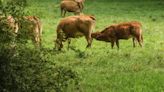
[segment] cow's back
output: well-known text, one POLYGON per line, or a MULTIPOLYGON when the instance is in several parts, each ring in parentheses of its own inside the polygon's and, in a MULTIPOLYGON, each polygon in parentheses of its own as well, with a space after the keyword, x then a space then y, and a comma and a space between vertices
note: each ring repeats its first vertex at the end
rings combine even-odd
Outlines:
POLYGON ((73 16, 67 17, 62 19, 59 24, 57 30, 58 28, 57 33, 59 33, 63 32, 65 35, 65 36, 74 38, 84 36, 82 35, 87 35, 89 34, 91 30, 89 29, 91 29, 93 24, 95 20, 94 20, 90 17, 85 15, 82 15, 78 16, 73 16))
POLYGON ((132 38, 130 37, 137 35, 135 34, 139 34, 137 33, 141 30, 139 30, 141 26, 141 23, 134 21, 130 22, 127 22, 116 25, 114 25, 115 29, 114 28, 116 36, 118 39, 127 39, 132 38))
POLYGON ((58 34, 63 33, 66 35, 64 36, 74 37, 77 32, 78 32, 77 28, 76 21, 78 17, 76 16, 72 16, 64 18, 63 18, 58 25, 58 26, 57 30, 58 28, 57 32, 58 34))

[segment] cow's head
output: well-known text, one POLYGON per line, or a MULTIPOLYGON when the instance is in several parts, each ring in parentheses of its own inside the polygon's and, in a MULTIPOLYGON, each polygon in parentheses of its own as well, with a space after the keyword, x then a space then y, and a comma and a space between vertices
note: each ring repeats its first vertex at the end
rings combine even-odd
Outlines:
POLYGON ((91 37, 97 40, 102 41, 106 41, 107 40, 106 36, 107 35, 101 32, 95 32, 91 34, 91 37))
POLYGON ((108 41, 106 42, 111 41, 108 31, 110 31, 110 29, 108 28, 106 28, 100 32, 95 32, 91 34, 92 38, 95 38, 96 40, 103 41, 108 41))
POLYGON ((60 39, 56 39, 55 42, 55 49, 61 50, 63 47, 62 41, 60 39))
POLYGON ((100 36, 101 32, 95 32, 91 34, 91 37, 97 39, 98 36, 100 36))

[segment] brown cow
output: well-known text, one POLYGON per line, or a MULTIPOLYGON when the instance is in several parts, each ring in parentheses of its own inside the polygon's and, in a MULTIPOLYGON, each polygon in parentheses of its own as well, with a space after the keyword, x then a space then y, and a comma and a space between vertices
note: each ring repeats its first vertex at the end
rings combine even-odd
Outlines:
POLYGON ((71 0, 65 0, 61 2, 60 5, 61 12, 61 16, 65 17, 66 12, 72 12, 76 15, 78 15, 82 12, 83 8, 83 2, 78 2, 71 0))
POLYGON ((91 33, 95 23, 95 18, 92 16, 85 15, 82 15, 78 16, 73 16, 67 17, 61 20, 57 27, 57 37, 55 43, 55 47, 58 48, 59 51, 63 46, 62 42, 66 40, 68 40, 69 44, 68 42, 68 47, 69 49, 70 39, 71 38, 75 38, 83 36, 85 36, 86 39, 88 44, 87 47, 91 47, 92 40, 91 35, 91 33))
POLYGON ((92 37, 96 39, 97 40, 109 42, 111 42, 111 47, 113 48, 115 41, 118 48, 119 48, 119 40, 122 39, 128 39, 132 37, 133 39, 133 47, 135 47, 135 40, 136 38, 138 42, 141 47, 142 47, 142 43, 140 42, 143 42, 142 32, 141 27, 141 23, 135 21, 123 23, 116 25, 112 25, 104 29, 103 31, 99 32, 92 33, 92 37))
POLYGON ((64 1, 73 1, 77 2, 81 10, 82 11, 84 7, 84 4, 85 0, 61 0, 64 1))

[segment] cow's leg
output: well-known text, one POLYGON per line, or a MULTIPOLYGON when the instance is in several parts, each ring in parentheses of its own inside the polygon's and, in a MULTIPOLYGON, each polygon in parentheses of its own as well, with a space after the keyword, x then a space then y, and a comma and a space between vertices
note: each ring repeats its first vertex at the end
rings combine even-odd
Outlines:
POLYGON ((58 39, 56 39, 55 44, 55 49, 62 50, 60 49, 64 47, 63 46, 62 42, 58 39))
POLYGON ((63 16, 64 18, 66 14, 66 10, 64 10, 64 16, 63 16))
POLYGON ((88 45, 87 44, 86 48, 90 48, 91 47, 92 39, 93 38, 90 38, 86 37, 86 38, 88 45))
POLYGON ((92 40, 91 35, 85 36, 86 39, 88 44, 86 47, 87 48, 91 47, 92 40))
POLYGON ((39 34, 38 43, 39 48, 43 47, 42 46, 42 40, 40 35, 39 34))
POLYGON ((15 32, 17 35, 19 28, 18 23, 15 23, 14 33, 15 32))
POLYGON ((37 43, 40 48, 41 46, 41 39, 40 34, 37 34, 37 43))
POLYGON ((34 43, 36 48, 40 47, 40 42, 38 37, 37 36, 32 38, 34 38, 33 41, 33 45, 34 43))
POLYGON ((37 36, 38 29, 36 25, 35 27, 32 31, 32 35, 29 35, 32 37, 30 37, 32 41, 32 42, 36 49, 39 45, 38 44, 38 34, 37 36))
POLYGON ((40 32, 38 24, 34 24, 36 25, 34 30, 32 31, 34 32, 33 36, 34 40, 34 45, 35 43, 36 47, 40 47, 40 32))
POLYGON ((120 40, 116 39, 116 43, 118 50, 119 48, 119 41, 120 40))
POLYGON ((114 41, 111 41, 111 47, 113 50, 114 45, 114 41))
POLYGON ((39 47, 38 46, 37 39, 34 35, 31 39, 33 44, 34 44, 35 48, 39 47))
POLYGON ((68 37, 68 45, 67 49, 69 50, 70 45, 71 41, 70 37, 69 39, 68 37))
POLYGON ((42 46, 41 42, 42 38, 41 40, 41 35, 40 30, 37 34, 36 39, 37 39, 36 43, 37 41, 37 46, 40 48, 42 46))
POLYGON ((143 44, 143 35, 141 35, 141 38, 143 44))
POLYGON ((42 24, 40 23, 38 24, 39 32, 39 44, 41 48, 42 46, 42 24))
POLYGON ((63 45, 61 41, 59 44, 58 50, 60 51, 63 47, 63 45))
POLYGON ((63 9, 61 7, 61 17, 63 17, 63 9))
POLYGON ((83 8, 83 3, 82 2, 78 2, 78 5, 80 9, 80 12, 82 12, 83 8))
POLYGON ((135 47, 135 38, 133 37, 132 39, 133 43, 133 47, 135 47))
POLYGON ((85 37, 87 41, 88 45, 86 46, 87 48, 91 47, 92 39, 94 38, 91 37, 92 27, 91 25, 88 30, 89 30, 88 33, 85 34, 85 37))
POLYGON ((58 50, 61 50, 63 47, 62 41, 58 50))
POLYGON ((40 41, 38 37, 36 37, 37 41, 36 39, 36 46, 39 47, 40 47, 40 41))
POLYGON ((139 35, 138 37, 137 35, 137 40, 140 46, 142 47, 142 42, 141 44, 142 39, 141 41, 141 35, 139 35))

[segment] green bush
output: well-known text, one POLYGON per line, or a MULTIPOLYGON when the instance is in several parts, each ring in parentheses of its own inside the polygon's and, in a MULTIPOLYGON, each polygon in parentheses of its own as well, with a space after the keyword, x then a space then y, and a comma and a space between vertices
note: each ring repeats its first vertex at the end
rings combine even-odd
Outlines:
POLYGON ((75 85, 71 88, 75 90, 78 88, 79 82, 79 78, 76 72, 72 71, 72 69, 54 64, 49 63, 53 61, 47 61, 44 56, 43 53, 46 54, 45 52, 41 52, 38 50, 31 49, 27 48, 20 48, 15 50, 9 49, 5 49, 3 48, 0 53, 0 64, 1 62, 0 69, 1 70, 0 72, 1 80, 0 86, 1 92, 46 92, 54 91, 55 92, 63 92, 63 91, 68 89, 69 85, 75 85), (11 52, 15 51, 14 52, 14 53, 11 52))
MULTIPOLYGON (((68 90, 75 91, 77 91, 79 86, 79 78, 77 73, 71 69, 71 68, 58 65, 54 63, 52 65, 52 61, 45 57, 50 54, 50 50, 29 48, 25 43, 29 39, 26 36, 28 29, 20 29, 17 35, 12 30, 7 23, 6 19, 5 18, 0 20, 0 92, 64 92, 68 90)), ((7 6, 2 6, 1 10, 3 14, 1 15, 13 15, 15 19, 18 19, 17 23, 18 22, 25 23, 24 21, 20 21, 19 19, 22 16, 20 12, 23 8, 19 8, 24 6, 21 5, 23 4, 17 4, 20 0, 13 0, 18 2, 11 2, 7 3, 7 6), (14 9, 14 10, 6 8, 7 7, 11 7, 18 7, 18 11, 15 11, 15 8, 14 9)))
POLYGON ((79 83, 79 79, 78 74, 69 68, 61 66, 54 64, 49 63, 53 61, 47 61, 45 58, 46 53, 49 54, 43 50, 43 52, 39 51, 41 50, 36 50, 23 47, 23 48, 12 49, 8 48, 0 48, 1 53, 0 56, 0 77, 1 75, 0 82, 1 80, 0 87, 0 91, 3 92, 46 92, 44 91, 48 92, 52 91, 57 92, 63 92, 64 90, 68 90, 66 89, 71 86, 68 85, 76 85, 71 89, 77 90, 73 88, 78 88, 79 83))

